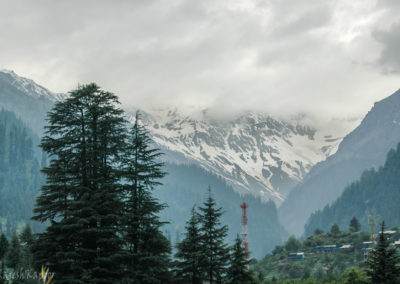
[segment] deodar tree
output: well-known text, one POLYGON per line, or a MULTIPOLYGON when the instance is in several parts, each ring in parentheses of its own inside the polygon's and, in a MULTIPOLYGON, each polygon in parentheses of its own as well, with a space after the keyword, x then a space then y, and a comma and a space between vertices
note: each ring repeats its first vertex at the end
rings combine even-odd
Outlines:
POLYGON ((229 266, 227 276, 227 282, 230 284, 249 284, 254 283, 252 276, 249 270, 249 265, 250 261, 247 258, 246 252, 243 246, 243 242, 241 238, 237 235, 235 242, 231 249, 231 253, 229 266))
POLYGON ((367 274, 370 276, 372 283, 387 284, 393 284, 400 283, 400 257, 395 247, 390 246, 389 240, 387 238, 384 233, 385 227, 384 221, 381 225, 381 230, 376 247, 369 253, 367 263, 368 269, 367 274))
POLYGON ((202 236, 199 225, 200 223, 200 217, 194 206, 193 206, 191 213, 191 217, 187 222, 185 228, 184 239, 176 245, 177 252, 174 256, 178 259, 176 263, 177 269, 177 276, 187 280, 193 284, 197 284, 201 283, 204 273, 202 270, 202 265, 206 259, 206 256, 202 253, 203 247, 201 242, 202 240, 202 236))
POLYGON ((211 188, 208 189, 208 197, 200 208, 201 227, 200 227, 202 236, 201 240, 202 250, 202 254, 206 257, 202 268, 206 276, 206 278, 210 284, 217 283, 221 283, 226 274, 227 266, 229 258, 229 248, 225 242, 228 231, 228 227, 226 225, 222 225, 220 219, 223 213, 222 208, 218 208, 216 203, 211 193, 211 188))
POLYGON ((125 149, 122 166, 122 171, 124 180, 123 189, 124 193, 123 236, 124 245, 127 253, 124 260, 125 268, 124 274, 125 274, 129 283, 160 283, 168 278, 170 243, 161 232, 160 227, 164 224, 160 220, 158 214, 165 206, 152 196, 152 191, 154 187, 160 184, 160 180, 165 174, 162 169, 163 164, 160 160, 161 152, 152 145, 152 141, 147 131, 141 123, 140 116, 137 111, 134 123, 130 131, 127 144, 125 149))
POLYGON ((121 238, 118 236, 122 203, 120 192, 120 172, 117 167, 124 148, 126 123, 117 98, 114 94, 102 90, 95 84, 89 84, 72 91, 66 100, 56 103, 53 109, 48 113, 46 131, 40 145, 49 156, 50 164, 42 170, 46 174, 47 180, 37 200, 34 219, 49 224, 45 232, 41 234, 34 248, 36 265, 47 265, 56 276, 52 283, 115 283, 122 278, 119 262, 123 255, 121 238))

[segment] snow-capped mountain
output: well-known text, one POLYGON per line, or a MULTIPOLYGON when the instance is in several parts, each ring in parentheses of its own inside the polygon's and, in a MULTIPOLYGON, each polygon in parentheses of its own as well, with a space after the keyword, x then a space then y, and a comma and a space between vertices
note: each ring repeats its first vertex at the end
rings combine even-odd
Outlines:
MULTIPOLYGON (((194 163, 221 177, 241 193, 249 193, 281 203, 293 186, 317 163, 325 159, 336 151, 341 138, 318 131, 313 127, 295 120, 290 122, 276 119, 268 115, 256 113, 244 113, 229 120, 222 120, 214 119, 206 112, 202 112, 198 115, 185 115, 181 112, 169 109, 143 112, 143 120, 158 146, 167 154, 165 158, 169 161, 181 163, 194 163)), ((13 71, 4 70, 0 72, 0 107, 14 111, 31 127, 40 135, 43 131, 44 120, 46 112, 50 110, 55 101, 65 98, 66 95, 54 93, 30 80, 17 75, 13 71)))
POLYGON ((223 178, 237 190, 242 193, 250 193, 268 199, 272 199, 279 204, 285 197, 293 186, 304 177, 313 165, 325 159, 336 151, 341 138, 328 135, 318 132, 315 128, 296 122, 289 122, 275 119, 268 115, 250 112, 239 115, 228 121, 221 121, 213 119, 204 112, 198 117, 186 116, 175 110, 159 110, 143 113, 143 120, 158 146, 167 153, 166 159, 178 162, 190 162, 195 163, 223 178))
POLYGON ((63 98, 66 95, 54 93, 39 85, 31 80, 18 75, 12 71, 6 70, 0 70, 0 108, 7 110, 12 111, 40 136, 43 134, 46 114, 52 107, 55 101, 63 98))
POLYGON ((44 98, 48 99, 53 102, 65 98, 66 94, 54 93, 40 85, 34 82, 33 80, 22 77, 18 75, 12 70, 8 70, 2 69, 4 70, 0 70, 3 80, 4 80, 22 92, 27 94, 36 98, 44 98))

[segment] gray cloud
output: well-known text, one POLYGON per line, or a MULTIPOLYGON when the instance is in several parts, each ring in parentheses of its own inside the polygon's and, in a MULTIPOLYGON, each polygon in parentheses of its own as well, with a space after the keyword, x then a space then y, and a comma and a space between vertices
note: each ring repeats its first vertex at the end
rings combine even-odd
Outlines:
POLYGON ((208 108, 220 114, 246 110, 256 110, 284 116, 302 112, 310 113, 319 119, 337 117, 351 117, 363 115, 374 102, 388 95, 398 88, 398 75, 381 73, 381 65, 397 72, 400 62, 395 51, 398 46, 398 16, 393 10, 399 1, 357 0, 352 1, 282 0, 193 1, 189 0, 83 1, 18 0, 14 1, 0 0, 0 42, 1 46, 0 67, 14 70, 21 75, 31 78, 55 91, 66 92, 81 83, 95 81, 104 88, 115 92, 126 105, 144 107, 170 106, 208 108))
POLYGON ((399 22, 392 25, 389 30, 385 31, 379 30, 374 32, 374 35, 377 41, 383 45, 383 49, 379 58, 378 63, 382 65, 384 71, 389 72, 400 73, 400 52, 399 54, 400 46, 400 22, 399 22))
POLYGON ((381 45, 381 52, 379 57, 376 63, 382 68, 383 72, 388 73, 400 73, 400 55, 398 51, 400 50, 400 1, 392 0, 381 0, 377 2, 377 7, 382 10, 382 17, 386 21, 382 21, 381 25, 377 25, 372 31, 373 38, 381 45))

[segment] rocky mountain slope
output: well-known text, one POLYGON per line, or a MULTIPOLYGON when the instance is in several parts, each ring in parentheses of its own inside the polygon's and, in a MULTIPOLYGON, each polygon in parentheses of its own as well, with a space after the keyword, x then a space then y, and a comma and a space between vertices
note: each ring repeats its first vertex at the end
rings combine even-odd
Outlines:
POLYGON ((278 203, 282 202, 291 188, 305 176, 313 166, 335 152, 341 139, 320 133, 314 128, 298 121, 291 122, 275 119, 268 115, 256 113, 245 113, 224 121, 214 119, 204 112, 198 117, 182 115, 178 110, 159 110, 145 113, 143 118, 155 141, 167 154, 167 160, 197 164, 223 178, 240 193, 249 193, 262 197, 266 200, 271 199, 278 203))
POLYGON ((400 140, 400 90, 387 98, 377 102, 364 118, 361 123, 356 129, 346 136, 340 144, 337 152, 326 160, 318 164, 312 169, 303 182, 294 188, 280 208, 279 207, 280 218, 286 228, 291 233, 302 234, 305 223, 310 214, 316 210, 321 209, 340 196, 346 186, 360 177, 361 173, 366 169, 379 167, 384 164, 386 154, 390 149, 395 147, 400 140))
MULTIPOLYGON (((328 230, 332 224, 336 223, 342 228, 346 228, 354 215, 358 219, 365 229, 369 229, 369 221, 370 215, 374 215, 375 223, 380 224, 383 220, 388 228, 400 225, 400 214, 398 207, 400 200, 400 142, 396 149, 389 150, 385 164, 377 170, 373 169, 364 171, 359 180, 354 182, 346 188, 340 197, 331 205, 327 205, 323 210, 313 213, 306 223, 305 230, 305 234, 310 235, 317 228, 324 230, 328 230)), ((376 229, 380 228, 377 224, 376 229)))
MULTIPOLYGON (((240 193, 250 193, 256 196, 261 196, 264 200, 273 199, 278 205, 284 200, 291 188, 303 178, 315 164, 325 159, 336 151, 341 138, 317 131, 314 127, 302 122, 302 117, 288 121, 274 118, 268 115, 257 113, 243 113, 229 120, 214 119, 204 111, 199 115, 186 115, 176 110, 154 110, 143 113, 143 118, 155 141, 160 148, 167 153, 166 160, 172 162, 195 164, 223 178, 240 193)), ((0 107, 13 111, 40 135, 43 131, 45 115, 54 103, 66 95, 53 93, 31 80, 19 76, 12 71, 2 70, 0 74, 0 107)))
POLYGON ((0 73, 0 108, 14 112, 18 116, 33 130, 40 135, 43 133, 43 128, 45 121, 46 112, 51 108, 55 100, 60 99, 60 95, 53 93, 33 82, 33 81, 19 76, 12 71, 2 70, 0 73))
POLYGON ((276 206, 272 201, 266 202, 261 202, 260 199, 250 195, 242 196, 237 193, 222 180, 209 172, 197 166, 193 165, 173 164, 167 163, 165 169, 168 174, 162 179, 163 185, 154 189, 154 195, 161 201, 169 205, 163 210, 161 216, 163 221, 170 222, 162 227, 165 234, 173 244, 181 240, 183 236, 185 223, 189 218, 191 210, 194 205, 198 206, 202 206, 207 196, 207 190, 210 185, 213 197, 214 197, 218 206, 223 208, 224 213, 221 218, 222 223, 228 225, 229 230, 228 235, 228 242, 233 243, 235 238, 242 230, 241 218, 242 212, 240 205, 245 201, 248 205, 248 238, 251 257, 262 258, 266 253, 271 251, 276 244, 280 244, 289 236, 279 222, 276 206))
MULTIPOLYGON (((250 205, 249 212, 249 238, 251 245, 252 257, 262 257, 277 244, 282 242, 288 235, 279 222, 276 207, 273 202, 262 202, 252 195, 242 196, 229 187, 224 180, 214 175, 211 171, 207 171, 195 165, 188 165, 187 159, 183 157, 182 164, 166 163, 165 170, 169 173, 163 180, 163 185, 154 190, 154 195, 170 206, 162 212, 162 220, 171 222, 163 227, 165 233, 173 243, 179 241, 191 209, 195 204, 200 205, 204 202, 208 186, 211 186, 218 205, 224 208, 223 222, 229 226, 229 240, 233 240, 241 230, 241 210, 239 206, 244 200, 250 205)), ((33 83, 27 79, 22 78, 12 72, 0 72, 0 108, 12 110, 25 122, 35 127, 35 132, 40 135, 43 131, 46 113, 60 96, 55 95, 39 86, 27 87, 27 83, 33 83)), ((18 193, 17 199, 25 202, 28 214, 34 203, 35 199, 23 194, 18 193)), ((36 194, 41 185, 36 185, 34 189, 36 194)), ((40 143, 35 139, 35 145, 40 143)), ((176 157, 171 162, 177 162, 176 157)), ((11 205, 15 200, 9 200, 11 205)), ((167 157, 174 157, 170 153, 167 157)))

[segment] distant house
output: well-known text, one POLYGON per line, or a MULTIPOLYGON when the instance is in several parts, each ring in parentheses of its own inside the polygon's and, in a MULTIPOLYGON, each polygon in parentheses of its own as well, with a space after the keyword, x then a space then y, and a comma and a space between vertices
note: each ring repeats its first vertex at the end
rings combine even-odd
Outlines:
POLYGON ((320 253, 334 252, 339 250, 339 248, 335 245, 325 245, 323 246, 319 246, 314 248, 314 251, 320 253))
MULTIPOLYGON (((388 231, 383 231, 383 233, 386 238, 390 237, 396 233, 397 233, 396 231, 392 230, 386 230, 388 231)), ((379 233, 380 235, 382 231, 380 231, 379 233)))
POLYGON ((396 248, 400 248, 400 240, 396 241, 395 241, 394 245, 396 248))
POLYGON ((374 246, 374 242, 370 241, 366 241, 368 242, 363 242, 362 246, 362 250, 366 250, 372 248, 374 246))
POLYGON ((301 260, 301 261, 305 259, 305 257, 304 252, 299 252, 295 253, 289 253, 288 255, 288 259, 291 260, 301 260))
POLYGON ((346 244, 348 245, 343 245, 338 249, 343 250, 350 250, 354 247, 350 244, 346 244))

